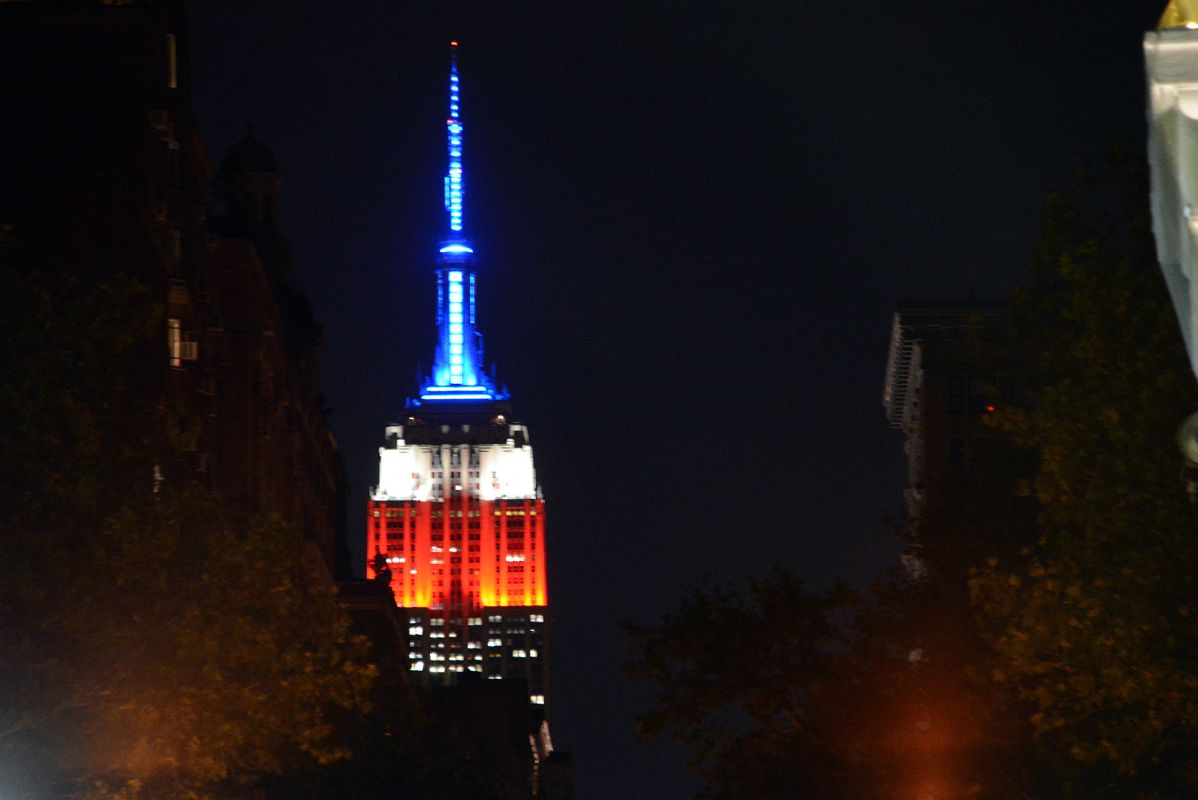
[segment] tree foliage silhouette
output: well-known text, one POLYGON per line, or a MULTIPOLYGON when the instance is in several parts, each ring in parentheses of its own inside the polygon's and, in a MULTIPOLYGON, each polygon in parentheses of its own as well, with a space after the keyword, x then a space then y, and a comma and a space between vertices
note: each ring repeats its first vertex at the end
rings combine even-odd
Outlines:
POLYGON ((186 474, 173 468, 184 455, 171 443, 175 420, 161 406, 155 366, 164 360, 161 315, 145 288, 120 276, 86 287, 68 278, 40 279, 9 268, 0 278, 0 412, 11 423, 0 427, 0 755, 6 788, 18 796, 199 798, 248 792, 258 776, 279 771, 298 760, 334 761, 345 753, 329 743, 330 709, 362 709, 375 673, 329 587, 309 574, 296 533, 271 517, 251 519, 229 514, 210 493, 165 476, 186 474))

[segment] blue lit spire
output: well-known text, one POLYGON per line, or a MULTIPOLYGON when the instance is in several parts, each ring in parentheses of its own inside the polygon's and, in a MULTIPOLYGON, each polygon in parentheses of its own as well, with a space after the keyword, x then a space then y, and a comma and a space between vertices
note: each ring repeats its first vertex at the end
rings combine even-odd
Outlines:
POLYGON ((444 179, 445 207, 448 215, 449 231, 439 250, 437 277, 437 316, 438 340, 432 373, 420 394, 420 403, 448 401, 487 401, 505 399, 508 394, 495 388, 493 381, 484 371, 482 335, 476 328, 476 277, 473 269, 474 250, 463 234, 463 211, 462 124, 460 114, 460 81, 457 62, 458 41, 451 43, 451 61, 449 91, 449 115, 447 119, 448 147, 448 171, 444 179))
POLYGON ((448 170, 444 180, 444 204, 448 217, 448 236, 440 251, 444 255, 471 255, 473 251, 463 232, 463 206, 464 196, 462 156, 463 146, 463 126, 460 115, 460 80, 457 61, 458 42, 454 40, 451 44, 451 64, 449 82, 449 112, 446 120, 448 147, 448 170))

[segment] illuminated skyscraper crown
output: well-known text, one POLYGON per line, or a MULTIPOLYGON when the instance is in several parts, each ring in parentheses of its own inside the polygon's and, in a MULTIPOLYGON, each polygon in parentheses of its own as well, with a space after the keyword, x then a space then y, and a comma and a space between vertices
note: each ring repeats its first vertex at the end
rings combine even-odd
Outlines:
POLYGON ((483 370, 482 334, 476 330, 476 277, 474 271, 474 249, 463 233, 464 178, 462 164, 463 142, 463 126, 460 115, 460 82, 457 60, 458 41, 451 43, 451 62, 449 86, 449 114, 446 121, 448 144, 448 171, 444 179, 444 203, 448 218, 448 235, 439 248, 437 279, 437 317, 438 337, 433 370, 419 397, 422 403, 444 401, 489 401, 507 398, 506 393, 496 389, 491 378, 483 370))

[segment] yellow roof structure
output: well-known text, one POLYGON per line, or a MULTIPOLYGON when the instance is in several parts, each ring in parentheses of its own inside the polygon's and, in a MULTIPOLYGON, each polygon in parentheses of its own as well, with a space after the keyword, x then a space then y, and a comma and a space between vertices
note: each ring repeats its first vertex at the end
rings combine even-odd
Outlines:
POLYGON ((1157 30, 1163 30, 1177 28, 1198 28, 1198 0, 1171 0, 1158 23, 1157 30))

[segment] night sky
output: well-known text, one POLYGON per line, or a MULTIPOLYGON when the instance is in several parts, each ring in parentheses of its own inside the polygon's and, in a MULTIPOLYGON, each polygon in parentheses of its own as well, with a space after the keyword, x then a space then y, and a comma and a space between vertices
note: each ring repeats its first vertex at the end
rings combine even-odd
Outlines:
POLYGON ((578 798, 684 798, 694 788, 677 749, 635 743, 632 715, 648 694, 622 677, 620 619, 659 620, 690 589, 788 564, 819 588, 838 575, 863 584, 895 561, 882 521, 901 510, 902 439, 886 425, 880 403, 890 324, 899 299, 1003 296, 1028 265, 1045 196, 1120 138, 1143 151, 1144 99, 1141 42, 1166 0, 868 3, 539 3, 259 2, 193 0, 194 106, 215 161, 247 125, 272 148, 281 173, 280 220, 325 331, 323 387, 349 475, 350 547, 362 558, 366 494, 377 477, 377 448, 433 353, 433 255, 446 226, 441 205, 449 39, 461 39, 467 232, 479 254, 479 316, 490 360, 512 393, 517 418, 529 424, 548 509, 555 743, 574 752, 578 798))

